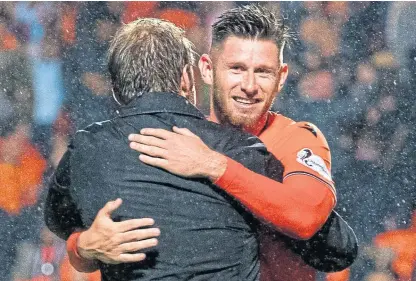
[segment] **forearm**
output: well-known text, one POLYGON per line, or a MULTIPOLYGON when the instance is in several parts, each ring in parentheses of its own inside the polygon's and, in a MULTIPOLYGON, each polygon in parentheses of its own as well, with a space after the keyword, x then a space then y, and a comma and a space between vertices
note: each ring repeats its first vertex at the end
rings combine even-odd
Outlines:
POLYGON ((333 194, 328 187, 311 177, 299 175, 289 177, 282 183, 275 181, 264 176, 253 172, 237 162, 227 157, 227 168, 225 172, 215 183, 228 193, 236 198, 252 212, 267 222, 271 223, 275 227, 284 234, 299 239, 309 239, 320 229, 327 219, 335 204, 335 199, 333 194))
POLYGON ((72 234, 71 234, 68 240, 67 241, 67 251, 71 265, 78 271, 82 272, 86 272, 88 273, 93 272, 99 269, 98 261, 94 260, 90 260, 81 256, 78 251, 78 240, 81 234, 81 232, 76 232, 72 234))

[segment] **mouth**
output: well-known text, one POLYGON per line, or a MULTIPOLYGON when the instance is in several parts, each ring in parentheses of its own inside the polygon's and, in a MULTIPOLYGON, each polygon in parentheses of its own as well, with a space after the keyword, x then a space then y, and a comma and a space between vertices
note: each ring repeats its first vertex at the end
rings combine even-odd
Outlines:
POLYGON ((239 104, 247 106, 253 105, 258 103, 262 101, 259 99, 250 99, 234 96, 236 97, 232 97, 233 100, 239 104))

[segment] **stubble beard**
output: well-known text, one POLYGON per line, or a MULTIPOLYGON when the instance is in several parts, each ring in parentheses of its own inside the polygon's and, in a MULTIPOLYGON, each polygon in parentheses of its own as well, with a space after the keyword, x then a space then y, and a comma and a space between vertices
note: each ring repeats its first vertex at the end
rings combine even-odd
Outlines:
POLYGON ((213 92, 213 97, 212 101, 215 114, 220 124, 236 128, 242 130, 247 131, 256 126, 256 125, 259 120, 260 116, 245 116, 239 115, 234 112, 232 108, 228 108, 226 99, 222 99, 222 94, 214 89, 213 92))

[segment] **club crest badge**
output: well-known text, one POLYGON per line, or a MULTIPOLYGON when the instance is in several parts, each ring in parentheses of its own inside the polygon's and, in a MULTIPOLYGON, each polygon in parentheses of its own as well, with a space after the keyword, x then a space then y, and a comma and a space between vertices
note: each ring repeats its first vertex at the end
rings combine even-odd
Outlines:
POLYGON ((317 172, 323 177, 327 180, 332 181, 331 175, 324 161, 320 156, 313 154, 312 150, 308 148, 304 148, 297 153, 297 158, 296 160, 303 165, 317 172))

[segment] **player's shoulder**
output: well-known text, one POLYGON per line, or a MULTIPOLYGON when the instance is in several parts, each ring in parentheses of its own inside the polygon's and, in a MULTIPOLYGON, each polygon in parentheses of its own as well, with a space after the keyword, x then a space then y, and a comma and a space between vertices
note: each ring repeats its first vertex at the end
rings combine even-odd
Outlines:
POLYGON ((269 127, 270 129, 274 129, 273 128, 281 131, 283 129, 287 128, 296 124, 296 121, 288 117, 276 112, 273 112, 269 111, 268 113, 268 117, 269 127))
POLYGON ((317 135, 322 133, 317 127, 317 126, 310 122, 306 121, 296 121, 290 118, 279 113, 273 112, 269 112, 269 130, 279 131, 280 134, 284 134, 300 133, 306 130, 313 134, 316 138, 317 135))
POLYGON ((303 134, 308 134, 308 133, 312 135, 316 138, 325 138, 324 135, 320 129, 314 124, 310 122, 306 121, 300 121, 298 122, 297 122, 293 125, 297 128, 294 130, 298 133, 303 134))
POLYGON ((289 123, 286 121, 288 123, 287 128, 283 131, 289 134, 292 138, 299 138, 311 140, 324 141, 326 144, 326 140, 324 135, 320 129, 314 124, 312 122, 304 121, 293 121, 292 119, 285 117, 293 122, 289 123))
POLYGON ((278 140, 277 144, 284 145, 287 149, 287 145, 298 146, 307 143, 310 145, 328 146, 327 142, 324 135, 320 129, 314 124, 310 122, 306 121, 296 121, 290 118, 278 113, 271 113, 271 124, 268 129, 270 136, 278 140))

